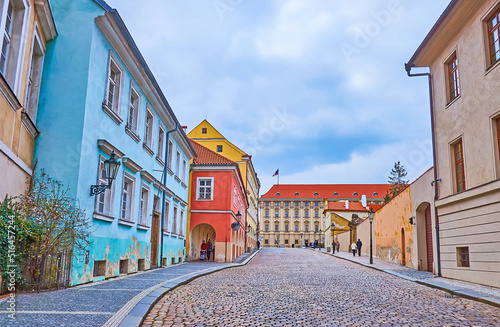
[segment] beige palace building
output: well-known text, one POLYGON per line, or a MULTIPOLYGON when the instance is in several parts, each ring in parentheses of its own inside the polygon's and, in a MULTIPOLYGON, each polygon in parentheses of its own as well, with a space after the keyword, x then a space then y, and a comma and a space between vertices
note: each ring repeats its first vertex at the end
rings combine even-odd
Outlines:
POLYGON ((430 67, 431 112, 435 162, 434 182, 439 238, 438 254, 440 258, 441 276, 500 287, 500 38, 500 0, 455 0, 451 2, 407 64, 406 68, 410 76, 418 72, 411 67, 430 67))
POLYGON ((32 164, 35 139, 38 134, 36 123, 38 100, 46 43, 57 36, 49 0, 0 0, 0 30, 2 34, 0 52, 0 202, 7 194, 12 196, 21 194, 25 190, 26 184, 26 177, 32 174, 32 164))
POLYGON ((339 216, 351 217, 352 212, 347 212, 361 206, 362 201, 369 205, 381 205, 389 188, 389 184, 281 184, 272 186, 270 190, 259 198, 261 247, 297 247, 306 246, 317 241, 319 245, 331 243, 330 230, 330 220, 325 220, 333 211, 339 216), (341 206, 343 210, 328 210, 335 203, 341 206))

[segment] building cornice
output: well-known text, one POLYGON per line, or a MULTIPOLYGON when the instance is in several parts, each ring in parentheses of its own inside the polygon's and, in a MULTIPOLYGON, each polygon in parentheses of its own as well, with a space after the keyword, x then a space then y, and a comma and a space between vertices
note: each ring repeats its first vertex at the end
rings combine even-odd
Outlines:
POLYGON ((41 28, 45 38, 46 42, 54 39, 58 35, 57 31, 53 16, 52 11, 51 5, 49 0, 35 0, 35 8, 40 22, 41 28))

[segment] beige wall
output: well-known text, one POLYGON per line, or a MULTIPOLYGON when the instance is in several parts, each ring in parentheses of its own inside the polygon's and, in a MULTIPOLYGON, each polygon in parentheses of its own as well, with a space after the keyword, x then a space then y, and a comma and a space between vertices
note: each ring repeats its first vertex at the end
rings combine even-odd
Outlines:
POLYGON ((0 193, 0 202, 2 202, 6 195, 12 196, 16 196, 21 194, 25 191, 26 185, 26 178, 29 176, 27 172, 22 169, 4 153, 5 152, 0 151, 0 193))

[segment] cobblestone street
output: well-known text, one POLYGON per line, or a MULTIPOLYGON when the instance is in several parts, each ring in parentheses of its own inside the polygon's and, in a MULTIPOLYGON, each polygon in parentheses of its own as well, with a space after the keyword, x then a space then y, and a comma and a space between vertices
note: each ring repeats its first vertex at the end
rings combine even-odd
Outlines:
POLYGON ((446 292, 431 288, 350 262, 306 249, 283 249, 265 248, 245 266, 226 270, 202 277, 167 294, 156 304, 145 320, 143 326, 500 326, 500 310, 493 306, 450 295, 446 292))

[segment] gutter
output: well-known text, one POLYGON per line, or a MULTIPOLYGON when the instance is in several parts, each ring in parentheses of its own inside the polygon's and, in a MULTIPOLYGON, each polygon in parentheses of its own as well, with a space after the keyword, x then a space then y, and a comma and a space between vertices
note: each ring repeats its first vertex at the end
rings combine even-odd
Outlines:
MULTIPOLYGON (((164 158, 164 162, 165 164, 163 174, 163 185, 167 186, 168 164, 169 141, 169 135, 179 129, 180 125, 181 124, 177 123, 175 128, 166 132, 166 146, 164 158)), ((162 193, 162 199, 163 203, 162 204, 161 223, 161 227, 160 234, 161 238, 160 255, 159 267, 162 267, 163 255, 163 248, 164 240, 163 242, 164 237, 163 236, 165 216, 166 189, 162 193)))
MULTIPOLYGON (((437 250, 437 264, 438 276, 442 277, 441 272, 440 242, 439 231, 439 221, 438 210, 435 204, 439 197, 437 179, 438 181, 437 162, 437 150, 435 136, 434 107, 433 103, 432 82, 432 76, 430 73, 426 73, 412 74, 411 70, 414 65, 411 60, 410 62, 405 64, 405 69, 409 77, 419 77, 426 76, 428 77, 429 91, 430 107, 431 125, 431 129, 433 152, 434 178, 434 203, 435 225, 436 244, 437 250)), ((452 4, 456 3, 456 1, 452 1, 447 9, 451 8, 452 4)))

